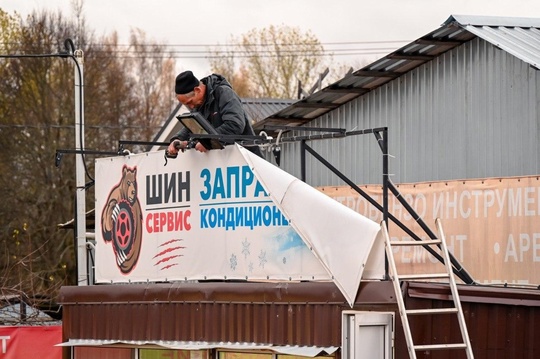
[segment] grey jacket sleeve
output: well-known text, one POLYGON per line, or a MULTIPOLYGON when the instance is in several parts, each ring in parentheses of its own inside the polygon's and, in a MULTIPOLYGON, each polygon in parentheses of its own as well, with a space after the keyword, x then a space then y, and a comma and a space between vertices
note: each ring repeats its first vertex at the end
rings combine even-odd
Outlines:
POLYGON ((236 93, 228 86, 220 86, 215 91, 215 97, 218 102, 219 114, 221 118, 222 124, 216 128, 217 132, 221 134, 234 135, 239 135, 243 133, 245 126, 245 116, 243 107, 240 99, 236 93))
POLYGON ((190 135, 190 131, 187 128, 183 127, 178 133, 171 138, 169 142, 171 142, 177 139, 184 141, 189 139, 190 135))

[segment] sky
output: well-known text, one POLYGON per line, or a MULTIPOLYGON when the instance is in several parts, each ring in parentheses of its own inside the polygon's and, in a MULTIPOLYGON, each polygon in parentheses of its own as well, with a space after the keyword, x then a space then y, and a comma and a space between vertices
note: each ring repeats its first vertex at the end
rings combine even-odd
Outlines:
MULTIPOLYGON (((83 0, 83 12, 87 27, 95 32, 97 36, 118 32, 121 43, 126 43, 132 29, 142 29, 150 40, 171 45, 207 45, 202 47, 180 47, 186 49, 204 50, 209 47, 229 43, 232 37, 238 37, 255 28, 262 29, 271 25, 296 27, 304 32, 309 31, 319 40, 328 51, 334 52, 333 63, 346 65, 357 69, 436 29, 451 15, 473 15, 540 18, 540 0, 534 0, 354 0, 156 0, 83 0), (354 55, 344 55, 353 51, 354 55)), ((1 0, 0 8, 9 13, 17 12, 24 16, 35 10, 61 10, 65 16, 73 16, 72 0, 1 0)), ((178 71, 191 70, 200 78, 210 73, 210 66, 203 54, 194 58, 180 58, 176 59, 178 71)))

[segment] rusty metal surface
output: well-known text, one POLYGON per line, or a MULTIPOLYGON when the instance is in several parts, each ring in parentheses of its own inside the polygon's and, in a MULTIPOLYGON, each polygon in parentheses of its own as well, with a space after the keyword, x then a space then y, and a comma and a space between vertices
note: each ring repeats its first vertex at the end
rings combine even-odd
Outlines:
MULTIPOLYGON (((63 328, 64 340, 75 339, 162 340, 221 342, 248 342, 281 345, 322 346, 341 346, 341 322, 344 309, 395 312, 395 359, 408 359, 403 331, 391 282, 362 282, 353 308, 349 307, 342 295, 333 283, 200 283, 125 285, 105 285, 61 288, 60 299, 64 309, 63 328)), ((458 285, 464 314, 476 359, 508 358, 519 359, 540 358, 540 290, 458 285)), ((416 344, 460 342, 457 319, 451 315, 415 316, 409 318, 416 344)), ((408 283, 402 287, 406 305, 410 309, 447 307, 451 305, 448 285, 439 283, 408 283)), ((445 352, 418 352, 418 358, 456 359, 465 358, 465 352, 453 350, 445 352)))
MULTIPOLYGON (((80 287, 63 287, 59 297, 64 309, 64 335, 66 339, 173 340, 190 341, 271 343, 277 345, 340 346, 342 311, 350 308, 340 292, 333 283, 306 282, 302 283, 199 283, 127 285, 103 285, 80 287)), ((373 308, 396 309, 395 298, 391 282, 366 282, 361 285, 354 309, 368 310, 373 308)))
MULTIPOLYGON (((461 300, 467 302, 514 305, 540 307, 540 290, 536 289, 516 288, 496 286, 475 285, 473 286, 459 286, 461 300)), ((445 300, 450 300, 450 292, 446 284, 414 282, 408 284, 408 294, 410 297, 445 300)))
MULTIPOLYGON (((524 289, 487 286, 458 286, 463 310, 473 351, 476 359, 509 358, 517 359, 540 358, 540 343, 537 339, 540 335, 540 289, 524 289)), ((451 343, 461 342, 459 326, 455 315, 439 315, 427 317, 414 316, 409 318, 413 334, 419 334, 414 338, 416 344, 451 343)), ((451 306, 450 290, 447 284, 421 283, 409 283, 405 288, 406 306, 410 309, 433 308, 442 308, 451 306)), ((467 357, 463 350, 442 352, 424 352, 418 353, 418 358, 458 359, 467 357)))
MULTIPOLYGON (((256 283, 252 282, 200 282, 202 283, 138 284, 127 284, 97 285, 80 287, 74 286, 62 287, 60 294, 60 302, 65 305, 80 303, 107 303, 164 302, 213 302, 268 303, 280 302, 323 303, 347 303, 339 290, 333 283, 327 282, 256 283)), ((374 282, 362 282, 357 297, 357 301, 368 302, 389 302, 389 296, 393 297, 392 287, 388 283, 374 282)))

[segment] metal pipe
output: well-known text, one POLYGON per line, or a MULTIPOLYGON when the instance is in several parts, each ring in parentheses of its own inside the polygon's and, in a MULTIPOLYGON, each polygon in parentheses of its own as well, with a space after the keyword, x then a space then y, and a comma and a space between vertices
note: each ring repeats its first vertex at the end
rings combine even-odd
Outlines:
POLYGON ((301 154, 300 153, 301 157, 300 159, 301 161, 301 180, 305 182, 306 182, 306 164, 305 155, 307 147, 308 147, 305 141, 306 140, 302 140, 300 144, 301 154))
POLYGON ((386 127, 382 132, 382 137, 380 143, 382 149, 383 155, 383 220, 388 228, 388 191, 389 175, 388 152, 388 139, 387 135, 388 131, 386 127))
MULTIPOLYGON (((388 189, 389 175, 388 152, 388 129, 386 128, 382 131, 382 136, 380 141, 378 141, 381 147, 383 155, 383 174, 382 178, 383 182, 383 221, 387 229, 388 227, 388 214, 389 210, 388 205, 388 189)), ((388 280, 389 277, 389 265, 387 256, 385 254, 385 275, 388 280)), ((380 133, 375 131, 375 136, 379 138, 380 133)))
MULTIPOLYGON (((86 205, 85 166, 83 153, 79 153, 76 157, 75 165, 76 175, 76 241, 77 271, 77 285, 89 285, 89 272, 88 263, 86 255, 86 205)), ((82 50, 77 50, 74 54, 74 58, 76 65, 74 69, 75 89, 75 149, 82 152, 84 148, 84 103, 83 99, 84 95, 83 66, 84 56, 82 50)))

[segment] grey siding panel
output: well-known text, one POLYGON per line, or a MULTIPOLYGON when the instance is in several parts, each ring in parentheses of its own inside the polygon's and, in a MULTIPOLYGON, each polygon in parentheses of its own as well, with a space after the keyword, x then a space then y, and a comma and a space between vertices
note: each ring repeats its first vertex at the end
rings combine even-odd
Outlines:
MULTIPOLYGON (((395 183, 510 176, 534 175, 539 173, 540 150, 538 140, 540 132, 539 97, 540 79, 539 72, 521 60, 481 39, 477 38, 454 49, 384 85, 310 122, 307 126, 342 128, 354 130, 388 127, 389 132, 390 172, 395 183)), ((331 163, 358 184, 382 184, 382 154, 373 135, 359 135, 340 139, 307 141, 307 143, 331 163)), ((322 167, 311 155, 306 155, 307 169, 307 182, 315 186, 344 184, 340 179, 322 167)), ((300 176, 299 144, 284 144, 282 167, 295 175, 300 176)))

